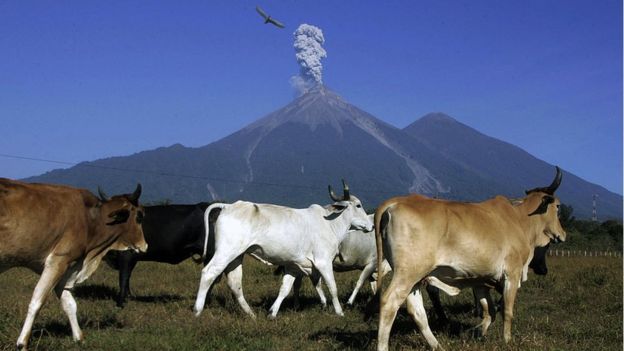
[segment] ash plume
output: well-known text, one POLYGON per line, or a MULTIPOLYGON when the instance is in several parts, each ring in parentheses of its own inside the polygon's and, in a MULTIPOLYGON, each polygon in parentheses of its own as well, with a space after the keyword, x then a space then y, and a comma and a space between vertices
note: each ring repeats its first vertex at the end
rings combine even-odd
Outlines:
POLYGON ((290 82, 300 93, 304 93, 316 86, 322 85, 322 65, 321 60, 328 56, 322 45, 324 42, 323 34, 321 29, 315 26, 306 24, 301 24, 294 33, 294 46, 296 53, 296 59, 300 66, 300 71, 298 76, 291 77, 290 82))

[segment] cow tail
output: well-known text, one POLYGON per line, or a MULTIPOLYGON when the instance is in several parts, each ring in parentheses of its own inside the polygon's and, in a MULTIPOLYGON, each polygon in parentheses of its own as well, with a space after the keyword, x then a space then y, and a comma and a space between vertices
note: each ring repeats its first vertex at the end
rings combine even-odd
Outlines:
POLYGON ((381 306, 382 287, 382 280, 384 272, 382 263, 384 259, 383 254, 383 240, 382 235, 385 235, 386 227, 388 223, 390 214, 387 211, 393 204, 384 203, 376 210, 374 218, 375 235, 377 254, 377 284, 376 295, 378 295, 371 300, 366 309, 365 316, 365 320, 370 319, 374 313, 373 311, 375 308, 374 306, 376 302, 381 306))
MULTIPOLYGON (((209 238, 210 230, 210 215, 211 211, 217 208, 222 209, 224 209, 227 205, 228 204, 220 203, 215 203, 208 206, 208 207, 205 211, 204 216, 205 232, 206 232, 205 236, 205 240, 202 255, 202 259, 201 257, 202 262, 205 262, 207 255, 208 242, 209 238)), ((216 226, 216 221, 215 224, 216 226)))
POLYGON ((383 256, 383 251, 382 232, 386 229, 381 227, 381 219, 386 210, 385 206, 377 209, 375 213, 374 221, 375 231, 376 246, 377 252, 377 293, 381 299, 382 289, 382 277, 383 272, 382 268, 383 256))

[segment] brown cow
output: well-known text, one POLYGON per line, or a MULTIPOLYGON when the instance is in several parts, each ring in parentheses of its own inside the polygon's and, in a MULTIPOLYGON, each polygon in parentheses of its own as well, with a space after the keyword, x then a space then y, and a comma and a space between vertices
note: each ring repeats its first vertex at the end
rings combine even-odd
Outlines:
POLYGON ((143 210, 138 201, 141 191, 140 183, 133 194, 119 195, 108 198, 100 191, 100 199, 87 190, 58 185, 32 184, 0 178, 0 273, 12 267, 26 267, 41 275, 30 302, 26 319, 17 342, 17 349, 27 348, 34 320, 52 288, 60 299, 62 307, 69 319, 74 340, 82 340, 82 334, 76 317, 77 305, 70 291, 74 285, 87 279, 96 269, 103 256, 111 249, 123 250, 129 248, 144 252, 147 248, 140 223, 143 216, 143 210))
MULTIPOLYGON (((378 335, 378 350, 387 350, 391 327, 400 305, 407 299, 407 308, 432 349, 440 347, 429 327, 422 299, 421 288, 431 276, 454 288, 475 287, 479 295, 486 291, 484 287, 503 286, 504 310, 504 338, 507 343, 511 340, 511 323, 516 293, 531 260, 534 248, 545 245, 550 241, 564 241, 567 236, 558 219, 559 200, 553 195, 561 181, 561 171, 557 166, 557 175, 549 187, 531 189, 524 198, 513 202, 501 196, 479 203, 464 203, 433 199, 417 195, 393 198, 386 201, 377 209, 375 216, 376 235, 379 265, 385 255, 394 272, 391 283, 381 298, 378 335)), ((480 300, 486 296, 478 296, 480 300)))

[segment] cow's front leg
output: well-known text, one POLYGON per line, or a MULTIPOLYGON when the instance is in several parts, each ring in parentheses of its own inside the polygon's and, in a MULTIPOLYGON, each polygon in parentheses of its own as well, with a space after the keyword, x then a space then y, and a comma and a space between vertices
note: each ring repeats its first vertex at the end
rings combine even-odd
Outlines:
POLYGON ((33 293, 33 295, 29 304, 27 315, 22 329, 17 341, 17 349, 19 350, 27 348, 28 342, 31 335, 33 323, 39 311, 53 288, 59 281, 68 267, 68 263, 63 259, 57 257, 52 254, 50 254, 46 260, 44 269, 33 293))
POLYGON ((315 268, 313 268, 311 274, 310 273, 310 278, 314 286, 320 301, 323 309, 326 308, 327 304, 327 300, 324 293, 322 286, 322 280, 320 272, 315 268))
POLYGON ((117 307, 123 308, 126 302, 128 296, 130 292, 130 279, 132 272, 135 267, 137 263, 137 258, 133 252, 129 251, 124 251, 119 253, 119 294, 117 300, 117 307))
POLYGON ((506 277, 504 285, 503 298, 504 304, 504 339, 506 343, 510 342, 512 337, 511 334, 511 330, 513 315, 513 309, 517 292, 518 287, 521 277, 521 272, 510 272, 506 277))
POLYGON ((332 264, 332 260, 319 260, 315 265, 316 269, 319 271, 322 277, 326 284, 332 298, 332 302, 336 313, 340 316, 344 316, 344 313, 340 304, 337 293, 337 288, 334 277, 332 264))
POLYGON ((365 266, 361 273, 354 289, 352 293, 347 302, 348 305, 353 305, 355 299, 359 291, 366 280, 370 278, 373 273, 376 269, 376 265, 374 261, 370 263, 366 266, 365 266))

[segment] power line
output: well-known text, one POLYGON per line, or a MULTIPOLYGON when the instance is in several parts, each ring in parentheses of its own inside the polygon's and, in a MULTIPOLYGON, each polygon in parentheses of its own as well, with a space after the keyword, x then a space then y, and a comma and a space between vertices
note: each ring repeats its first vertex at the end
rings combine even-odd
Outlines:
MULTIPOLYGON (((15 155, 0 153, 0 157, 32 161, 52 163, 80 167, 85 167, 110 170, 129 173, 138 173, 179 178, 197 179, 215 182, 231 183, 232 184, 272 186, 295 188, 314 190, 318 190, 319 188, 314 186, 291 184, 275 183, 255 181, 241 181, 203 176, 171 173, 146 170, 106 166, 91 164, 83 162, 79 163, 30 157, 15 155)), ((388 194, 399 195, 395 192, 391 192, 375 190, 367 190, 368 193, 388 194)))

